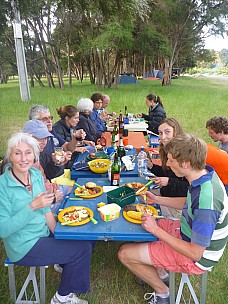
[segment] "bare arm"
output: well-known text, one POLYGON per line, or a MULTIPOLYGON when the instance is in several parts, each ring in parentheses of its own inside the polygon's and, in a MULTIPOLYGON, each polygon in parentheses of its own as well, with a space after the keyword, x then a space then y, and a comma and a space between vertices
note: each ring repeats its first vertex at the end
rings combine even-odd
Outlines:
MULTIPOLYGON (((148 191, 146 191, 146 203, 151 204, 158 204, 162 206, 165 206, 177 209, 182 210, 184 205, 186 201, 186 197, 169 197, 157 196, 152 193, 148 191)), ((143 197, 142 198, 143 200, 143 197)))
POLYGON ((54 217, 52 212, 49 212, 45 214, 46 222, 48 227, 53 234, 54 234, 54 230, 56 225, 56 221, 54 217))
POLYGON ((175 250, 179 252, 181 254, 189 258, 193 261, 195 262, 200 260, 202 256, 205 249, 205 247, 200 246, 192 242, 187 242, 181 239, 179 239, 171 235, 158 226, 155 220, 152 216, 147 213, 144 213, 142 219, 142 224, 143 228, 157 237, 161 240, 163 241, 175 250))

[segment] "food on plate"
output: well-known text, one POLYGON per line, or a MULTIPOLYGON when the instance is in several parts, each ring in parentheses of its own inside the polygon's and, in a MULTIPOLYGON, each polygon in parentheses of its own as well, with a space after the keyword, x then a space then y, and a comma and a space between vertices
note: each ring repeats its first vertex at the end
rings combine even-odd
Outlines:
POLYGON ((93 162, 91 165, 91 167, 98 168, 102 168, 107 167, 107 163, 105 162, 99 161, 97 162, 93 162))
POLYGON ((157 209, 152 206, 148 206, 144 204, 135 204, 133 205, 128 205, 124 206, 124 210, 127 214, 128 217, 133 219, 141 221, 142 219, 142 215, 145 211, 146 212, 151 215, 158 215, 158 213, 157 209))
POLYGON ((139 220, 143 220, 142 219, 143 212, 133 211, 128 211, 127 214, 127 216, 133 219, 141 221, 139 220))
POLYGON ((96 187, 96 183, 92 182, 89 182, 85 184, 85 187, 88 189, 92 189, 96 187))
POLYGON ((96 159, 97 157, 95 153, 90 153, 89 155, 91 159, 96 159))
POLYGON ((132 188, 137 191, 141 188, 144 187, 144 184, 143 184, 139 182, 129 182, 131 183, 126 183, 125 186, 127 186, 131 188, 132 188))
POLYGON ((82 207, 76 207, 70 211, 67 211, 67 212, 63 214, 62 219, 66 222, 71 221, 80 222, 88 218, 89 216, 88 211, 82 207))
POLYGON ((92 182, 89 182, 84 185, 80 187, 77 187, 75 190, 75 195, 85 195, 89 196, 91 195, 95 195, 100 192, 100 188, 98 188, 96 184, 92 182))
POLYGON ((98 151, 104 150, 103 149, 103 147, 99 144, 95 146, 98 151))

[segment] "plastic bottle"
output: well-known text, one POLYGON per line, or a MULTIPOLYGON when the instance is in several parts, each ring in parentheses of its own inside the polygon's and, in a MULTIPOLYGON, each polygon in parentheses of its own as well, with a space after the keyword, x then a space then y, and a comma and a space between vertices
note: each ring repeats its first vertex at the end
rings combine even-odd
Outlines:
POLYGON ((137 158, 138 170, 140 176, 144 174, 142 173, 147 170, 147 161, 146 163, 147 156, 146 152, 144 150, 144 146, 141 146, 141 150, 138 154, 137 158))

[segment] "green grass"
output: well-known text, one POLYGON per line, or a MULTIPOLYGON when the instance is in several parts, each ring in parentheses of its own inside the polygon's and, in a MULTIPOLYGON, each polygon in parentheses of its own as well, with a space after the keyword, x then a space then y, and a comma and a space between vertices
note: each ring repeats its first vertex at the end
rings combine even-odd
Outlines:
MULTIPOLYGON (((98 91, 108 94, 111 98, 110 111, 124 111, 124 106, 127 105, 129 113, 147 113, 145 102, 145 96, 151 92, 161 96, 168 117, 175 117, 182 125, 186 132, 191 132, 211 143, 205 125, 206 120, 215 115, 221 115, 228 116, 227 102, 228 98, 228 80, 224 81, 216 79, 182 77, 173 81, 171 87, 162 87, 160 81, 150 81, 142 80, 138 85, 121 85, 118 90, 113 89, 97 90, 96 86, 91 85, 87 82, 83 83, 75 82, 72 89, 67 87, 63 90, 36 87, 31 90, 31 102, 21 102, 19 88, 17 80, 11 81, 6 85, 0 85, 0 157, 4 156, 7 140, 13 132, 20 130, 27 119, 27 113, 32 104, 42 104, 48 106, 55 121, 59 118, 54 108, 60 105, 71 104, 76 105, 80 97, 90 97, 93 93, 98 91)), ((84 297, 94 304, 107 303, 111 304, 144 303, 143 294, 150 291, 149 287, 141 287, 136 285, 130 272, 121 265, 117 258, 118 242, 98 242, 93 255, 91 269, 91 293, 84 297)), ((207 303, 213 304, 217 303, 224 304, 228 302, 228 295, 227 291, 228 281, 228 250, 226 249, 222 259, 209 275, 207 295, 207 303)), ((3 266, 5 258, 5 250, 0 242, 0 304, 9 304, 8 282, 7 269, 3 266)), ((47 269, 47 304, 59 286, 60 275, 54 271, 52 266, 47 269)), ((16 267, 16 272, 18 276, 18 285, 25 277, 25 267, 16 267)), ((198 290, 199 284, 197 276, 194 276, 194 284, 198 290)))

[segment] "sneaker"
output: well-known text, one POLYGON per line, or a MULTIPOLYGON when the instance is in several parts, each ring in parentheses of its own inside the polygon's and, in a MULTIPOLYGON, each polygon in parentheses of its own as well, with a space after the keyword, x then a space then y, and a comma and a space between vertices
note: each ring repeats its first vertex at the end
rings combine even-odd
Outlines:
POLYGON ((88 301, 84 300, 81 299, 76 296, 75 294, 71 293, 67 296, 66 296, 64 301, 59 300, 56 294, 54 296, 51 301, 51 304, 88 304, 88 301))
POLYGON ((54 264, 54 270, 59 273, 62 273, 63 269, 59 264, 54 264))
MULTIPOLYGON (((138 285, 145 286, 146 284, 147 283, 140 278, 136 276, 134 276, 134 279, 135 281, 138 285)), ((168 287, 169 287, 169 276, 164 279, 161 278, 164 284, 168 287)))
POLYGON ((144 299, 146 300, 150 300, 150 301, 146 303, 149 304, 168 304, 170 303, 170 299, 169 295, 167 298, 161 298, 160 296, 156 295, 156 293, 154 292, 152 293, 147 293, 144 295, 144 299))

